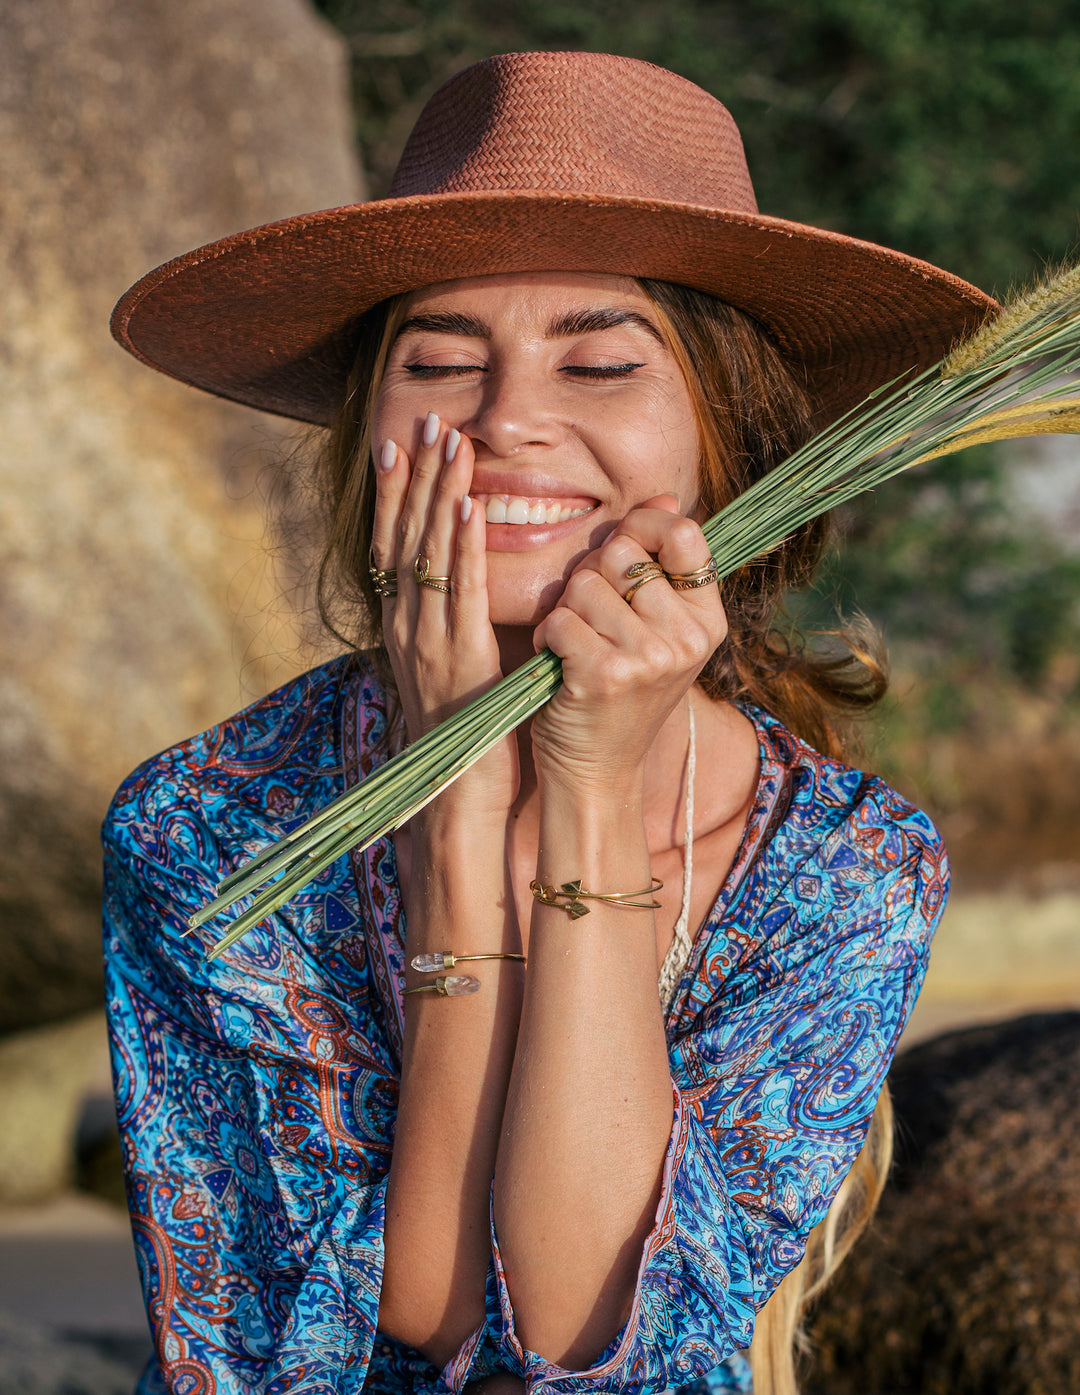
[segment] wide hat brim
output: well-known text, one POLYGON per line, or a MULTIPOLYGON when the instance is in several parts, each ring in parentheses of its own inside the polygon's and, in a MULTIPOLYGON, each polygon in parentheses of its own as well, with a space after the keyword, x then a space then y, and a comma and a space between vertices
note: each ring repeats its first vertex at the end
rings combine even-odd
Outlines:
POLYGON ((587 272, 663 280, 706 291, 752 315, 771 333, 784 357, 808 385, 822 423, 842 414, 888 380, 932 365, 997 307, 993 298, 948 272, 903 253, 822 229, 761 215, 642 198, 518 190, 400 197, 302 215, 233 235, 172 260, 143 277, 118 302, 111 321, 114 337, 140 361, 202 390, 264 411, 326 427, 340 408, 344 385, 343 354, 358 316, 384 298, 442 281, 509 272, 587 272))

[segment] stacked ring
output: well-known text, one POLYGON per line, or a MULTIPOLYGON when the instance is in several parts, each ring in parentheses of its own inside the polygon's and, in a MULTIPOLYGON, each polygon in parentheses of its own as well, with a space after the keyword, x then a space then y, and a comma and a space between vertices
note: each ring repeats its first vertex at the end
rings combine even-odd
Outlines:
POLYGON ((451 590, 451 577, 439 577, 430 575, 430 560, 422 553, 416 557, 413 567, 414 578, 419 585, 450 595, 451 590))
POLYGON ((676 590, 687 590, 698 589, 718 582, 718 570, 715 560, 710 558, 709 564, 693 572, 686 574, 665 573, 672 588, 676 590))
POLYGON ((634 582, 623 597, 631 605, 634 594, 642 587, 651 581, 667 576, 660 563, 654 561, 633 563, 627 570, 625 576, 634 582))
POLYGON ((397 596, 397 572, 395 568, 385 569, 378 568, 375 562, 373 551, 369 551, 369 574, 375 594, 381 598, 393 598, 397 596))

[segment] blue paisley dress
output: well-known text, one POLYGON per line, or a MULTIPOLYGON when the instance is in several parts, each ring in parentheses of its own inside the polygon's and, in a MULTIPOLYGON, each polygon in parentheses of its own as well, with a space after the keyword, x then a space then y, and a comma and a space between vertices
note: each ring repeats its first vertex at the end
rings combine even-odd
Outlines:
POLYGON ((139 1389, 179 1395, 459 1391, 468 1380, 501 1368, 522 1375, 535 1395, 577 1392, 746 1391, 754 1315, 799 1257, 861 1147, 887 1068, 925 972, 930 937, 947 895, 946 859, 934 825, 878 779, 821 757, 765 712, 747 707, 761 746, 758 792, 737 858, 694 945, 666 1025, 675 1103, 656 1223, 644 1246, 632 1310, 625 1326, 590 1370, 568 1371, 521 1347, 493 1228, 485 1321, 442 1371, 377 1331, 386 1178, 393 1140, 402 1044, 403 918, 392 840, 337 861, 272 918, 212 964, 204 956, 212 931, 185 937, 186 920, 230 870, 301 823, 377 765, 386 719, 385 694, 364 660, 337 660, 300 678, 216 727, 146 762, 119 789, 105 824, 107 996, 131 1220, 156 1352, 139 1389))

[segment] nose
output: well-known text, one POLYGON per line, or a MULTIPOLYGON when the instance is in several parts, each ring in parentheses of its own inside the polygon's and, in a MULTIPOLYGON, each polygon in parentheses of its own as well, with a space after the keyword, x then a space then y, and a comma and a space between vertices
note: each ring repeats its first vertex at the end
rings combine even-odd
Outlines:
POLYGON ((473 417, 460 428, 478 444, 486 445, 495 457, 506 458, 527 447, 555 445, 560 437, 561 429, 549 389, 541 376, 516 367, 493 370, 485 379, 480 399, 473 417))

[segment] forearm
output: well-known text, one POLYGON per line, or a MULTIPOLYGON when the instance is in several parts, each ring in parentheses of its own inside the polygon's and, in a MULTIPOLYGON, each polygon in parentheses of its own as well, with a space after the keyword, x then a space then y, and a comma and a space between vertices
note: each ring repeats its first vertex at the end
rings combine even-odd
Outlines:
MULTIPOLYGON (((518 961, 486 960, 447 971, 452 974, 473 973, 483 984, 479 993, 448 999, 429 992, 407 996, 401 1091, 387 1197, 385 1270, 380 1306, 380 1328, 443 1364, 483 1319, 484 1286, 489 1259, 489 1194, 520 1006, 523 972, 518 961)), ((414 823, 406 956, 450 950, 457 954, 521 952, 517 924, 507 886, 504 821, 470 819, 436 810, 414 823)), ((408 970, 407 987, 431 983, 434 978, 408 970)))
MULTIPOLYGON (((572 1368, 592 1362, 626 1319, 643 1243, 653 1222, 672 1117, 670 1073, 658 999, 655 928, 652 912, 588 900, 589 914, 573 921, 560 909, 537 904, 532 919, 527 987, 496 1172, 495 1216, 520 1338, 526 1347, 572 1368)), ((649 862, 637 794, 588 801, 549 788, 543 792, 538 879, 557 885, 579 876, 586 889, 633 892, 650 885, 649 862)))

